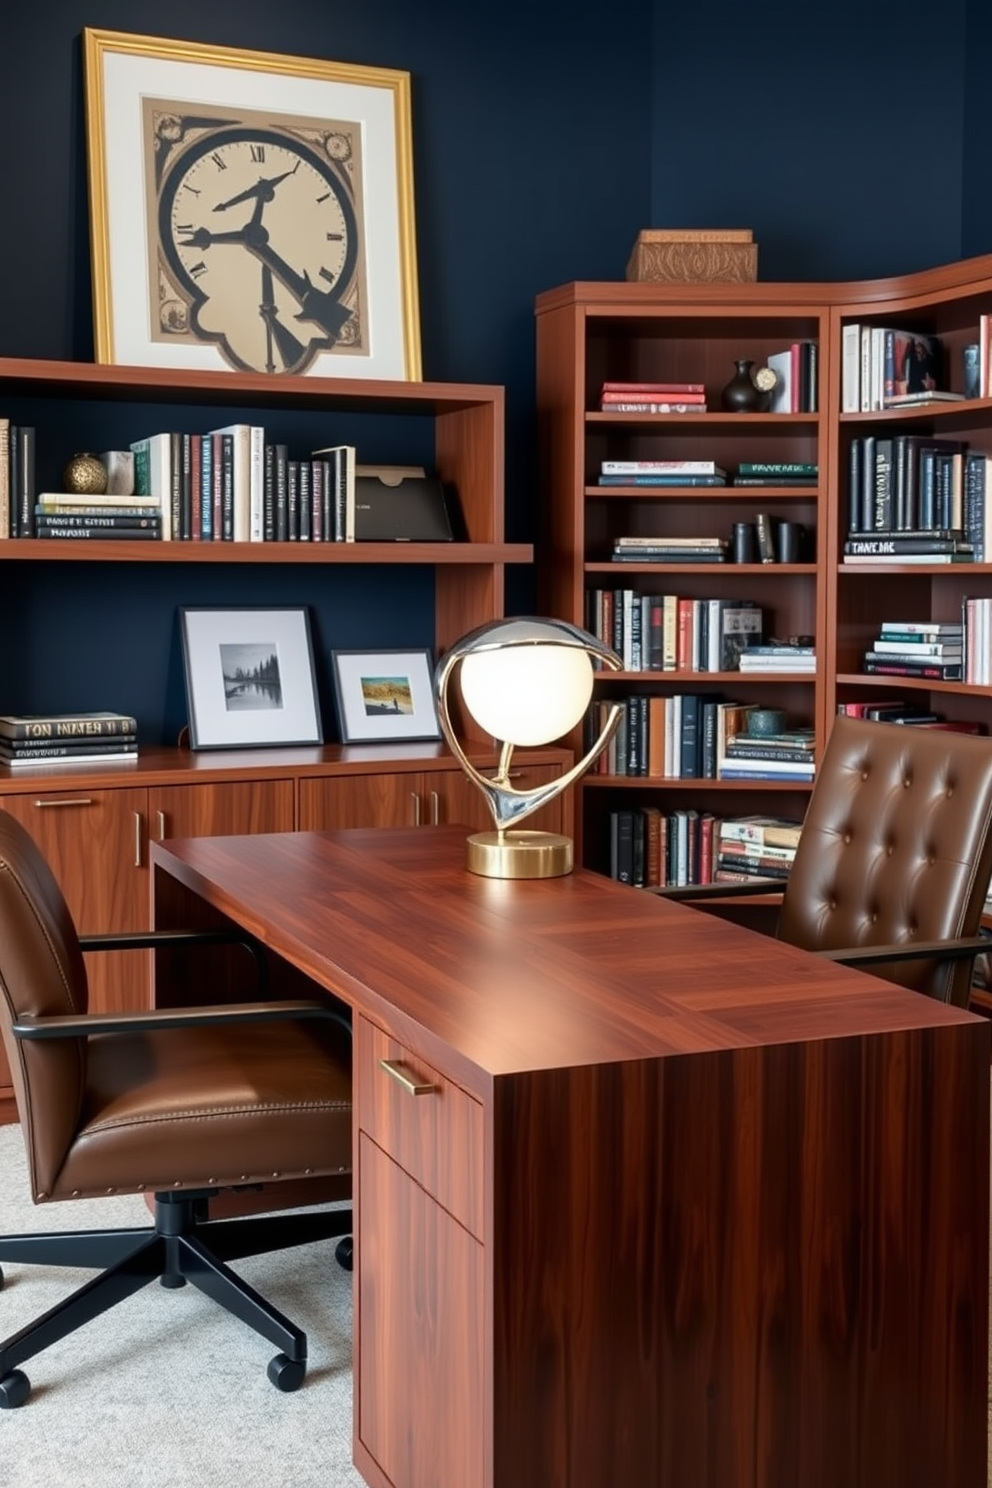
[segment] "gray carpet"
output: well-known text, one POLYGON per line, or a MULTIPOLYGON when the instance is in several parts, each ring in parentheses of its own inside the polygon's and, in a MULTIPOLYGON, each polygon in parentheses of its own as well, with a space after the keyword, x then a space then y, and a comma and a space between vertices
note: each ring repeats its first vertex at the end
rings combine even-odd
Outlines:
MULTIPOLYGON (((0 1412, 0 1485, 4 1488, 38 1488, 45 1484, 72 1484, 76 1488, 344 1488, 363 1488, 364 1481, 351 1464, 351 1278, 335 1262, 333 1241, 238 1262, 236 1269, 308 1333, 310 1367, 303 1387, 283 1395, 268 1382, 265 1370, 274 1348, 191 1286, 169 1291, 155 1283, 23 1366, 33 1389, 24 1407, 0 1412)), ((29 1198, 25 1157, 19 1126, 0 1127, 0 1231, 7 1233, 144 1224, 150 1219, 143 1201, 134 1197, 34 1207, 29 1198)), ((9 1264, 0 1296, 0 1337, 7 1337, 94 1274, 9 1264)))

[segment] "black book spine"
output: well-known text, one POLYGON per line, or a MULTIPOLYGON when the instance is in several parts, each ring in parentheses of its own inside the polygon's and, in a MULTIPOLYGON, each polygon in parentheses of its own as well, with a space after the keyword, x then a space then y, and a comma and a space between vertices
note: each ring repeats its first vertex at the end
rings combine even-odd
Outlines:
POLYGON ((277 542, 288 541, 288 450, 286 445, 278 443, 275 447, 275 536, 277 542))
POLYGON ((864 532, 869 532, 875 528, 875 436, 869 435, 862 438, 862 460, 861 467, 862 475, 861 490, 862 512, 860 528, 864 532))
POLYGON ((848 457, 848 488, 849 532, 858 532, 862 530, 862 510, 861 499, 863 444, 861 438, 853 438, 850 443, 848 457))
POLYGON ((299 461, 290 459, 287 463, 287 541, 299 541, 299 461))
POLYGON ((31 426, 18 426, 19 454, 18 458, 19 524, 19 534, 23 537, 34 536, 35 474, 35 429, 31 426))
POLYGON ((263 503, 263 540, 271 543, 276 538, 275 519, 275 447, 268 442, 264 449, 263 503))
POLYGON ((297 464, 298 500, 299 505, 298 520, 298 540, 308 542, 312 540, 312 502, 311 463, 307 460, 300 460, 297 464))

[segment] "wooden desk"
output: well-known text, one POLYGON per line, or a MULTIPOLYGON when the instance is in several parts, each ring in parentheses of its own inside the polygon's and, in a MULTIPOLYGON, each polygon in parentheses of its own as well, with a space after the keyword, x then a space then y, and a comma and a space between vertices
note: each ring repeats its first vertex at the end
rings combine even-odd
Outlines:
POLYGON ((226 915, 355 1009, 355 1464, 374 1488, 870 1488, 986 1488, 989 1253, 989 1023, 585 872, 546 882, 500 883, 467 874, 460 828, 189 839, 153 845, 155 923, 172 925, 205 913, 226 915), (379 1066, 385 1057, 431 1093, 413 1096, 379 1066))

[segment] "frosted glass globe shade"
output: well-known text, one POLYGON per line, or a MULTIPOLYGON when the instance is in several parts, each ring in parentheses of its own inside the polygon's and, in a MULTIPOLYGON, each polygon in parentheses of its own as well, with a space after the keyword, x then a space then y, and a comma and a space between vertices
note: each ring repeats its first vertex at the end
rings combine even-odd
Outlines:
POLYGON ((583 718, 592 696, 594 676, 590 655, 578 647, 552 644, 510 646, 466 655, 461 665, 460 684, 465 705, 482 729, 500 741, 520 747, 537 746, 556 740, 568 732, 583 718))

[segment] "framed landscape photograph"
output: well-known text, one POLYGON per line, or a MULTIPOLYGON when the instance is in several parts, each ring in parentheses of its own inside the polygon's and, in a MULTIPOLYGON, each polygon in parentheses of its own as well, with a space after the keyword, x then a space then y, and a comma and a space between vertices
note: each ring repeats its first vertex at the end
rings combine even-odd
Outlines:
POLYGON ((420 380, 421 366, 412 171, 410 79, 406 72, 85 28, 83 33, 96 356, 98 363, 356 378, 420 380))
POLYGON ((401 740, 415 741, 440 739, 441 733, 434 699, 432 659, 429 650, 414 649, 394 651, 333 650, 331 656, 341 742, 346 744, 401 740))
POLYGON ((251 608, 181 607, 179 613, 187 692, 191 749, 259 747, 263 746, 322 744, 322 736, 308 611, 301 607, 251 608))

